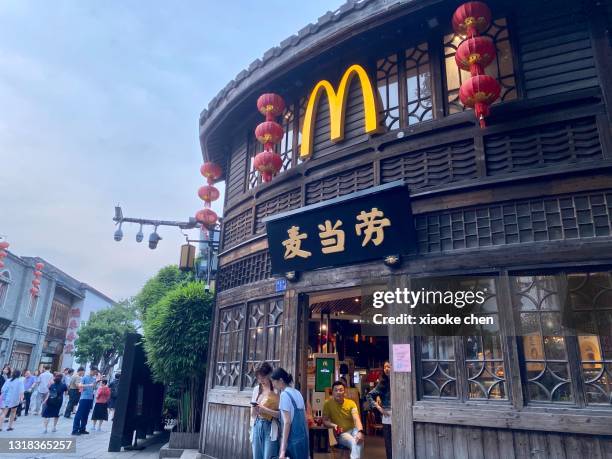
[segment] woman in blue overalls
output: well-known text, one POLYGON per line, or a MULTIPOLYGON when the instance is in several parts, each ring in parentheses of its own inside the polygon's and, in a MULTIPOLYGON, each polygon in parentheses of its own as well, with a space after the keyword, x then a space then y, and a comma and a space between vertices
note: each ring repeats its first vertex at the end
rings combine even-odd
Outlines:
POLYGON ((276 390, 281 393, 280 398, 281 442, 280 446, 279 459, 309 459, 309 438, 304 400, 300 392, 290 386, 293 380, 291 375, 281 368, 277 368, 271 375, 272 382, 276 390))

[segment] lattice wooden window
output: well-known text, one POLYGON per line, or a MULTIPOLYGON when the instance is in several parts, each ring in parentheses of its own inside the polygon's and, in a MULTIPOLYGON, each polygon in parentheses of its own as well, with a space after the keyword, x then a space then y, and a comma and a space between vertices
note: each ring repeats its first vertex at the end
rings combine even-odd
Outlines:
MULTIPOLYGON (((299 147, 296 151, 296 139, 299 145, 299 141, 294 134, 295 130, 296 119, 295 112, 296 108, 295 104, 289 104, 285 109, 282 116, 275 120, 283 126, 284 134, 282 140, 275 147, 275 151, 282 156, 282 166, 279 174, 289 169, 302 162, 299 158, 299 147)), ((259 173, 253 169, 254 157, 263 150, 263 145, 254 137, 254 127, 248 138, 248 154, 247 189, 252 189, 258 186, 262 181, 259 173)))
MULTIPOLYGON (((485 292, 485 301, 480 305, 474 305, 468 312, 477 316, 488 316, 493 318, 493 325, 479 325, 469 330, 469 334, 465 336, 459 331, 456 336, 420 336, 417 356, 420 367, 419 387, 422 398, 449 398, 465 400, 508 400, 506 365, 504 358, 504 345, 500 336, 497 288, 495 278, 491 277, 413 279, 413 288, 417 290, 423 288, 427 291, 452 292, 480 291, 485 292)), ((427 307, 436 308, 434 304, 427 307)))
POLYGON ((257 154, 263 150, 263 145, 259 142, 257 140, 254 135, 254 132, 250 132, 248 137, 247 154, 247 158, 248 162, 247 167, 247 189, 249 190, 254 188, 258 186, 262 181, 260 174, 254 169, 254 159, 257 154))
MULTIPOLYGON (((496 103, 503 101, 509 101, 517 98, 516 80, 511 47, 506 18, 500 18, 493 21, 490 27, 484 34, 493 39, 497 49, 497 59, 485 69, 487 74, 496 78, 501 86, 501 97, 496 103)), ((459 69, 456 64, 454 56, 458 47, 464 38, 452 33, 444 36, 443 42, 446 74, 446 86, 447 114, 462 112, 464 108, 459 99, 459 89, 463 81, 470 77, 470 73, 459 69)))
POLYGON ((400 92, 398 74, 398 58, 397 54, 391 54, 385 58, 377 61, 377 85, 382 104, 382 116, 384 124, 388 130, 400 129, 400 103, 399 105, 400 92))
POLYGON ((280 346, 282 334, 283 299, 281 298, 267 300, 254 302, 249 304, 248 309, 247 349, 245 357, 245 362, 243 378, 243 387, 252 388, 256 383, 255 371, 257 367, 261 362, 266 361, 275 367, 280 363, 280 346))
POLYGON ((6 270, 0 273, 0 308, 4 307, 8 294, 8 290, 11 280, 9 271, 6 270))
POLYGON ((27 314, 28 317, 32 317, 35 315, 38 303, 39 297, 30 294, 29 297, 29 304, 27 314))
POLYGON ((427 43, 423 43, 415 47, 405 50, 406 105, 407 109, 406 122, 407 125, 413 125, 433 118, 432 79, 427 43))
POLYGON ((284 135, 279 145, 277 145, 277 152, 281 155, 282 161, 282 165, 281 172, 289 169, 294 166, 294 144, 293 134, 295 115, 294 116, 295 109, 294 105, 290 105, 284 110, 282 117, 282 124, 284 131, 284 135))
POLYGON ((395 53, 377 61, 376 66, 376 73, 377 85, 382 104, 382 113, 383 122, 387 130, 393 130, 433 119, 432 105, 433 107, 431 71, 427 43, 422 43, 416 46, 406 49, 399 53, 395 53))
POLYGON ((543 276, 516 276, 511 279, 514 304, 520 318, 520 333, 522 337, 522 354, 526 381, 525 394, 527 401, 555 403, 574 403, 574 393, 569 363, 565 331, 562 325, 562 293, 558 280, 553 276, 541 275, 543 276))
POLYGON ((455 354, 455 348, 454 337, 444 336, 422 336, 420 339, 420 354, 421 370, 420 381, 422 393, 424 398, 457 398, 457 368, 455 354))
POLYGON ((245 321, 243 305, 232 307, 223 309, 219 312, 218 335, 215 369, 215 386, 234 387, 240 387, 241 364, 242 358, 245 321))
POLYGON ((585 393, 585 404, 590 405, 612 405, 612 272, 593 272, 568 274, 567 279, 568 297, 574 316, 579 318, 577 329, 578 348, 580 355, 580 373, 583 380, 585 393))

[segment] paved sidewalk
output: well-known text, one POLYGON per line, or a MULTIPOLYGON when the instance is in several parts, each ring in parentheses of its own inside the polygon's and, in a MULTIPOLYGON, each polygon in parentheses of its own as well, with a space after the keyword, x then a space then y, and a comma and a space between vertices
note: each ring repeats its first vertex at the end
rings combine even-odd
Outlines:
POLYGON ((0 439, 10 438, 15 439, 19 438, 54 439, 71 439, 76 441, 77 453, 0 453, 0 458, 21 459, 58 459, 62 458, 73 459, 109 459, 113 458, 126 459, 157 459, 159 450, 162 446, 162 442, 149 446, 141 451, 107 452, 112 422, 103 422, 102 432, 92 430, 91 420, 86 427, 90 435, 71 436, 73 418, 69 419, 60 416, 56 432, 52 434, 52 418, 49 422, 49 433, 43 434, 43 419, 39 416, 35 416, 30 413, 27 417, 23 416, 17 418, 13 431, 6 431, 9 424, 5 422, 0 433, 0 439))

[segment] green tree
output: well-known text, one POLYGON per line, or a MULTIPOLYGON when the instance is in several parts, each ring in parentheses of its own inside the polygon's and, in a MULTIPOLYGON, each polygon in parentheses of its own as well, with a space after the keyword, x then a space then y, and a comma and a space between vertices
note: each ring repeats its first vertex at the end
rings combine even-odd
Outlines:
POLYGON ((148 308, 144 323, 144 345, 148 362, 155 380, 179 390, 178 427, 179 431, 194 432, 198 431, 201 412, 211 318, 213 307, 213 296, 205 291, 202 282, 190 282, 175 287, 159 301, 148 308))
POLYGON ((99 367, 102 374, 108 374, 109 370, 117 363, 123 352, 126 333, 136 331, 135 322, 136 316, 134 308, 128 300, 124 300, 107 309, 92 313, 89 319, 79 328, 78 337, 75 342, 75 356, 78 362, 84 364, 88 362, 99 367))
POLYGON ((134 304, 142 320, 144 320, 144 316, 147 310, 153 305, 159 301, 171 290, 176 286, 194 280, 194 276, 192 272, 184 272, 178 269, 177 265, 170 265, 161 269, 155 276, 148 280, 139 293, 134 298, 134 304))

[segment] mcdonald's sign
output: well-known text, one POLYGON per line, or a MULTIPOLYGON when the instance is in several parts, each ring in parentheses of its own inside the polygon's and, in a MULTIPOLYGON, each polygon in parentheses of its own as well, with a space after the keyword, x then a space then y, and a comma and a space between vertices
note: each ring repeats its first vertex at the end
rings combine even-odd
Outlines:
POLYGON ((322 93, 325 92, 329 100, 330 118, 330 136, 332 142, 338 142, 344 139, 345 115, 346 102, 351 81, 355 77, 359 78, 363 99, 365 117, 364 122, 365 133, 371 134, 380 131, 380 105, 378 95, 374 90, 366 70, 361 65, 352 65, 344 72, 336 92, 330 81, 325 80, 319 81, 315 86, 311 93, 307 103, 302 131, 302 142, 300 150, 300 158, 308 158, 312 153, 316 109, 322 93))

